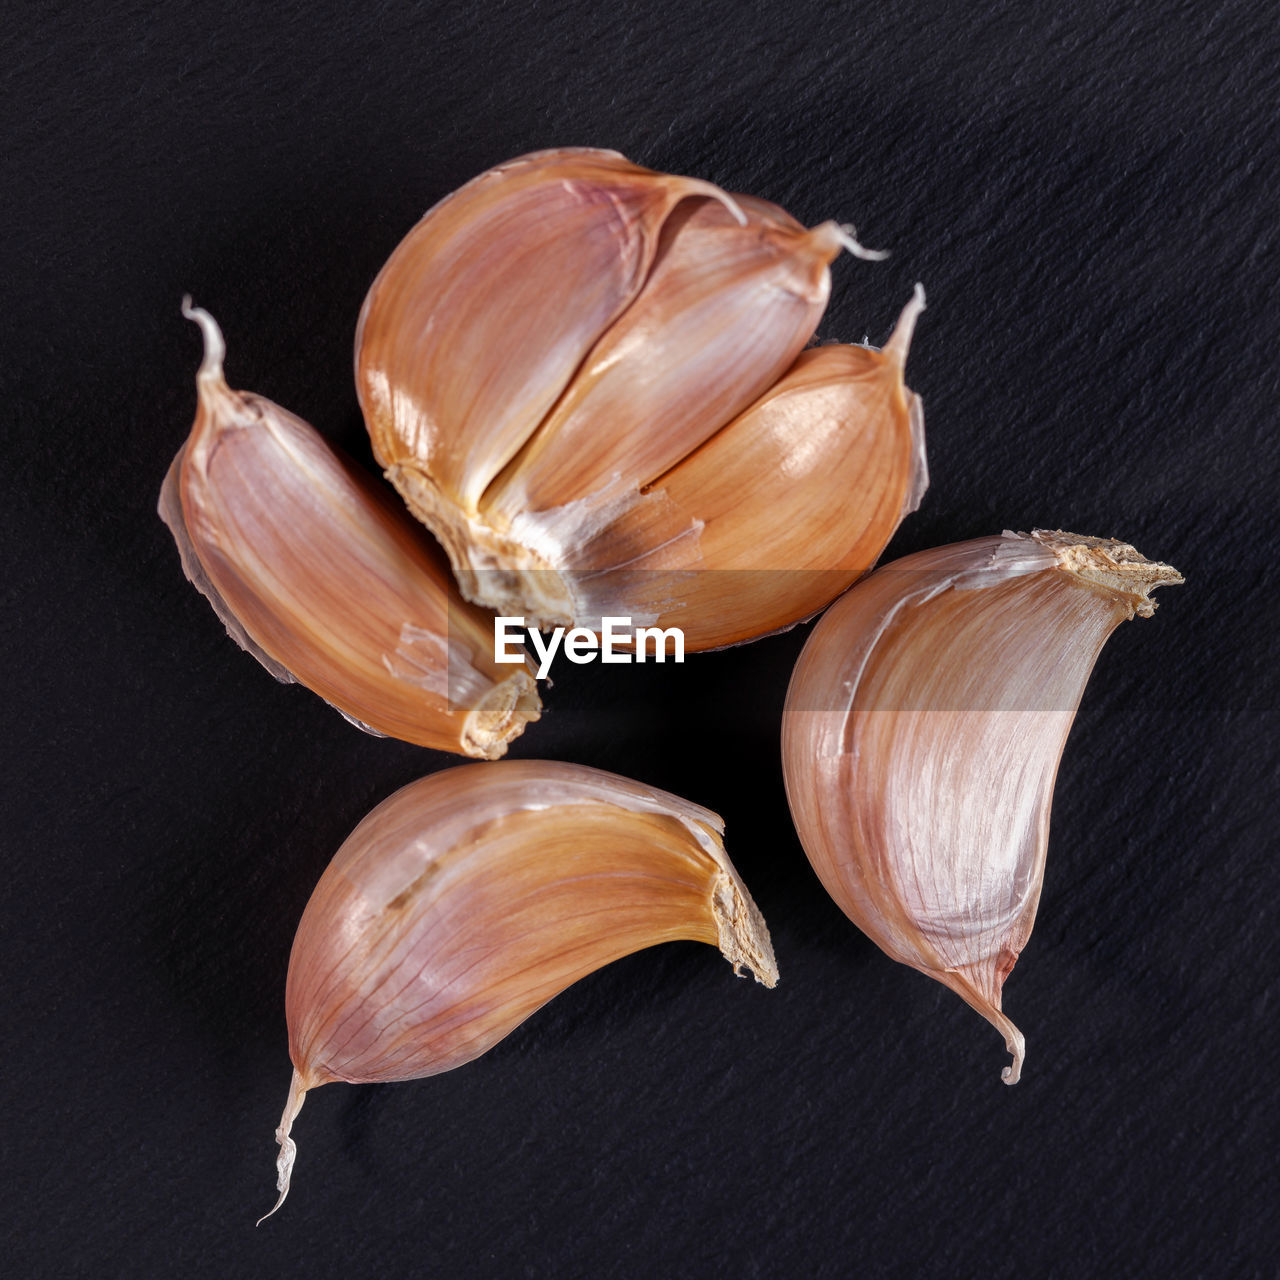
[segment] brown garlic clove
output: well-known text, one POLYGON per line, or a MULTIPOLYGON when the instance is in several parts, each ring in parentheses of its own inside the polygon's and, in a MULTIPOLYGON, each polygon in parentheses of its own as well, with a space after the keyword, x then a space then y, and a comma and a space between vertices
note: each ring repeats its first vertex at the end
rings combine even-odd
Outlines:
POLYGON ((740 417, 668 472, 643 501, 630 508, 582 550, 583 568, 568 575, 586 616, 609 615, 627 609, 683 628, 687 650, 716 648, 777 631, 817 612, 872 566, 906 515, 915 510, 928 484, 921 400, 904 386, 903 369, 914 323, 925 302, 919 286, 884 350, 833 344, 804 351, 785 375, 740 417), (601 573, 610 566, 627 566, 617 574, 601 573), (691 574, 701 570, 691 591, 691 574))
POLYGON ((728 208, 712 199, 688 201, 666 220, 654 266, 638 298, 594 346, 558 404, 481 501, 484 518, 497 529, 509 529, 513 520, 528 525, 589 493, 599 505, 647 487, 765 392, 788 367, 811 337, 826 306, 830 288, 829 264, 841 250, 841 232, 830 222, 809 231, 772 204, 737 197, 748 221, 741 225, 728 208))
POLYGON ((451 769, 410 784, 379 805, 356 827, 322 876, 302 916, 290 958, 286 1000, 293 1079, 277 1138, 279 1207, 287 1194, 297 1148, 288 1134, 308 1090, 332 1081, 375 1082, 416 1079, 449 1070, 479 1057, 565 987, 615 959, 663 941, 689 939, 716 945, 739 973, 744 968, 770 988, 778 977, 766 926, 722 847, 723 822, 712 812, 654 788, 582 765, 518 761, 451 769))
POLYGON ((1042 884, 1053 786, 1062 751, 1093 663, 1114 628, 1129 617, 1152 615, 1151 589, 1184 581, 1171 566, 1148 561, 1125 543, 1039 530, 985 538, 922 552, 888 564, 846 593, 817 624, 795 666, 783 717, 782 752, 787 792, 800 841, 823 884, 841 908, 886 954, 947 984, 1002 1033, 1013 1059, 1002 1078, 1016 1084, 1025 1055, 1024 1037, 1001 1010, 1001 990, 1031 932, 1042 884))
POLYGON ((212 603, 231 635, 279 679, 304 684, 365 730, 452 752, 495 759, 541 710, 531 673, 493 662, 491 618, 458 597, 442 555, 395 499, 305 422, 260 396, 230 390, 223 377, 224 338, 210 315, 186 302, 183 312, 202 327, 206 351, 197 377, 198 403, 195 425, 166 477, 158 509, 176 539, 187 576, 212 603))
POLYGON ((357 385, 375 454, 414 507, 415 485, 426 486, 446 508, 473 514, 485 488, 543 420, 599 336, 637 296, 657 250, 659 230, 675 205, 689 195, 707 195, 731 205, 730 199, 709 183, 661 174, 634 165, 615 152, 582 148, 535 152, 487 171, 432 208, 393 253, 368 292, 355 340, 357 385))
POLYGON ((850 384, 843 393, 790 395, 784 412, 763 407, 791 374, 828 301, 830 261, 841 249, 874 258, 833 222, 807 230, 775 205, 637 168, 611 152, 546 152, 487 173, 428 214, 383 269, 367 299, 356 344, 357 381, 375 452, 412 511, 441 538, 465 597, 536 626, 598 626, 605 615, 685 627, 687 650, 736 643, 793 624, 826 603, 875 560, 924 483, 918 403, 900 383, 907 342, 922 295, 910 306, 896 361, 891 350, 824 367, 850 384), (775 568, 798 572, 761 588, 767 607, 753 615, 736 574, 775 568), (825 477, 839 476, 841 500, 835 513, 811 508, 825 477), (458 272, 458 284, 441 287, 441 271, 458 272), (491 215, 509 205, 524 217, 491 215))

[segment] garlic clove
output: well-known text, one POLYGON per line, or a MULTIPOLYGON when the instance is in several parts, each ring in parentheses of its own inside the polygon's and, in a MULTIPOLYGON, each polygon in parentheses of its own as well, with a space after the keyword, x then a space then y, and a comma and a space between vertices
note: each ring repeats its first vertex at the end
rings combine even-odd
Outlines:
POLYGON ((408 785, 378 806, 356 827, 324 873, 304 912, 290 957, 286 1002, 293 1080, 277 1138, 279 1207, 288 1191, 296 1149, 289 1132, 307 1091, 331 1081, 372 1082, 415 1079, 452 1069, 481 1055, 560 991, 610 961, 665 940, 690 939, 716 945, 739 973, 745 969, 769 987, 778 975, 766 926, 722 846, 723 823, 714 813, 638 782, 579 765, 533 761, 453 768, 408 785))
POLYGON ((559 402, 480 502, 484 518, 501 531, 520 521, 519 537, 535 537, 538 513, 557 510, 590 493, 595 507, 643 488, 685 457, 766 390, 787 369, 813 333, 830 294, 829 264, 843 246, 839 227, 827 222, 809 232, 775 205, 741 196, 735 198, 748 220, 741 224, 730 209, 711 199, 688 201, 666 219, 652 271, 637 299, 595 345, 559 402))
POLYGON ((160 513, 175 537, 187 576, 210 600, 232 636, 278 678, 305 684, 363 729, 430 747, 493 759, 541 712, 533 676, 522 667, 498 666, 493 659, 490 618, 458 597, 441 554, 395 499, 302 420, 262 397, 230 390, 223 375, 224 338, 210 315, 186 301, 183 312, 203 330, 206 352, 197 376, 198 406, 192 433, 171 467, 160 499, 160 513))
POLYGON ((1031 932, 1043 879, 1053 785, 1063 748, 1090 672, 1106 639, 1121 621, 1154 612, 1153 587, 1183 582, 1171 566, 1148 561, 1126 544, 1052 530, 980 539, 918 553, 881 568, 842 597, 815 626, 792 676, 783 717, 782 752, 788 798, 802 845, 826 889, 850 918, 890 956, 950 986, 1003 1034, 1014 1061, 1002 1073, 1007 1084, 1018 1081, 1025 1053, 1024 1037, 1002 1011, 1001 990, 1031 932))
POLYGON ((903 371, 911 334, 925 300, 919 285, 884 349, 832 344, 802 352, 789 371, 741 415, 660 478, 645 496, 586 545, 571 579, 582 614, 622 613, 657 617, 659 626, 681 625, 688 650, 722 647, 784 628, 816 612, 872 567, 904 517, 917 507, 928 483, 921 401, 904 386, 903 371), (617 599, 616 581, 600 570, 625 565, 626 601, 617 599))
POLYGON ((516 159, 482 174, 430 210, 393 253, 373 284, 362 309, 356 340, 356 382, 375 453, 414 510, 419 504, 474 513, 483 491, 544 418, 600 335, 638 295, 657 249, 659 231, 674 205, 690 195, 708 195, 733 207, 730 199, 709 183, 643 170, 615 152, 583 148, 545 151, 516 159))

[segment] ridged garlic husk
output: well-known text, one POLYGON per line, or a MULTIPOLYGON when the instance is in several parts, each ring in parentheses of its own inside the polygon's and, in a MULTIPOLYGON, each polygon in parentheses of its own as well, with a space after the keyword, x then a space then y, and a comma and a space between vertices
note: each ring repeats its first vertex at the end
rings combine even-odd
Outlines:
POLYGON ((903 384, 903 366, 924 293, 918 288, 885 350, 833 345, 806 351, 829 297, 829 264, 842 248, 873 257, 834 221, 807 229, 776 206, 695 180, 641 169, 615 152, 572 149, 535 153, 486 172, 432 209, 398 247, 368 292, 356 337, 357 386, 376 457, 411 509, 444 544, 464 596, 536 626, 598 626, 605 615, 683 627, 688 650, 741 642, 788 626, 824 605, 873 563, 926 485, 920 401, 903 384))
POLYGON ((1002 988, 1032 930, 1043 879, 1053 787, 1062 751, 1094 662, 1110 633, 1124 620, 1153 613, 1152 588, 1184 580, 1171 566, 1148 561, 1126 543, 1038 529, 977 539, 908 556, 876 571, 841 598, 816 625, 794 670, 782 721, 782 754, 788 799, 802 845, 827 891, 855 924, 892 958, 921 970, 954 990, 1003 1034, 1014 1061, 1002 1071, 1007 1084, 1018 1081, 1025 1054, 1024 1036, 1002 1011, 1002 988))
POLYGON ((195 424, 164 481, 158 510, 175 537, 187 577, 208 598, 232 637, 278 679, 308 686, 364 731, 471 756, 495 759, 541 710, 531 669, 494 663, 491 617, 459 597, 441 551, 388 491, 332 447, 312 426, 261 396, 230 390, 223 376, 224 338, 210 314, 186 302, 183 313, 201 326, 206 349, 197 377, 198 403, 195 424))
POLYGON ((380 1082, 421 1078, 451 1069, 477 1058, 570 984, 617 958, 665 941, 684 939, 715 944, 739 973, 745 969, 766 986, 776 985, 777 971, 765 923, 723 849, 723 823, 716 814, 668 793, 589 767, 555 762, 509 761, 449 769, 406 786, 374 809, 353 831, 322 876, 303 914, 290 957, 286 1001, 293 1079, 278 1136, 278 1206, 287 1195, 296 1149, 289 1131, 308 1091, 331 1081, 380 1082))

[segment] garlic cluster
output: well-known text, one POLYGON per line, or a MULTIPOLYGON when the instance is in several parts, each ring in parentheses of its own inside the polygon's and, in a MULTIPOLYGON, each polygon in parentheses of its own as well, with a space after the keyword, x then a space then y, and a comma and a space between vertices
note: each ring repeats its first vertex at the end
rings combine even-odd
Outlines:
POLYGON ((813 613, 870 567, 926 485, 920 401, 904 386, 902 368, 924 293, 917 288, 885 350, 833 345, 805 351, 829 298, 829 264, 842 247, 868 257, 847 230, 830 221, 808 230, 778 207, 698 181, 645 170, 610 151, 570 149, 528 155, 481 175, 432 209, 398 247, 368 291, 356 337, 356 383, 375 455, 411 509, 441 539, 465 597, 537 626, 598 626, 607 614, 682 628, 690 651, 735 643, 777 630, 813 613))
POLYGON ((223 375, 224 339, 211 315, 186 301, 183 312, 202 328, 206 349, 197 377, 197 421, 164 481, 158 510, 177 542, 185 574, 210 601, 232 637, 281 681, 305 684, 365 731, 486 759, 500 756, 541 708, 533 677, 523 666, 500 666, 494 662, 490 619, 458 596, 438 550, 397 504, 358 467, 340 455, 313 427, 264 398, 229 389, 223 375))
POLYGON ((1053 787, 1060 757, 1093 663, 1114 628, 1128 618, 1153 614, 1152 588, 1183 581, 1171 566, 1148 561, 1126 543, 1038 529, 1030 534, 1006 533, 914 554, 877 570, 838 601, 815 627, 794 670, 782 721, 782 752, 787 795, 802 844, 823 885, 854 923, 892 958, 921 970, 954 990, 1000 1031, 1014 1060, 1002 1074, 1010 1085, 1018 1080, 1025 1052, 1024 1036, 1002 1011, 1001 990, 1032 930, 1042 884, 1053 787))
POLYGON ((520 761, 454 768, 406 786, 374 809, 352 832, 319 881, 297 930, 289 965, 286 1000, 293 1079, 278 1136, 278 1208, 288 1191, 296 1150, 289 1131, 308 1090, 333 1081, 368 1082, 407 1080, 438 1074, 477 1058, 568 985, 615 959, 663 941, 689 939, 716 945, 733 966, 772 988, 778 975, 765 923, 724 851, 722 819, 706 809, 629 779, 571 763, 520 761))
MULTIPOLYGON (((222 334, 208 313, 183 304, 205 335, 196 423, 169 471, 159 502, 188 576, 209 599, 233 637, 281 680, 302 682, 367 731, 492 760, 541 712, 531 662, 500 663, 494 646, 509 621, 537 627, 679 627, 689 652, 747 641, 813 615, 868 570, 928 485, 920 399, 904 386, 905 360, 925 296, 918 285, 886 346, 809 345, 830 295, 829 265, 841 249, 874 258, 832 221, 808 230, 775 205, 634 165, 615 152, 571 148, 528 155, 485 173, 432 209, 398 247, 368 292, 356 335, 356 386, 376 457, 410 510, 292 413, 224 382, 222 334)), ((1090 670, 1117 624, 1153 612, 1152 588, 1183 579, 1120 542, 1036 529, 924 551, 878 570, 849 590, 815 626, 792 676, 782 723, 783 772, 796 829, 821 882, 849 917, 890 956, 948 985, 1002 1033, 1013 1059, 1003 1079, 1018 1081, 1025 1039, 1002 1010, 1002 987, 1030 935, 1040 895, 1055 772, 1090 670)), ((706 941, 769 987, 778 977, 766 925, 725 853, 717 815, 667 793, 584 766, 530 761, 455 768, 402 788, 358 824, 318 883, 294 939, 285 994, 293 1080, 277 1136, 279 1208, 297 1155, 290 1130, 308 1091, 328 1082, 407 1081, 472 1061, 572 982, 619 957, 670 939, 706 941)))

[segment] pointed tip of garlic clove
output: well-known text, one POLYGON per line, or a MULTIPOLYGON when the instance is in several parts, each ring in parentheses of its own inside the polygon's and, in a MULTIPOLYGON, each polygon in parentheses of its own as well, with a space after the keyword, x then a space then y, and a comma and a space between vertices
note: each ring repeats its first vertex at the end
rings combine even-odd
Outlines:
POLYGON ((1149 595, 1158 586, 1183 584, 1186 579, 1171 565, 1148 560, 1131 545, 1112 539, 1075 534, 1059 530, 1034 529, 1030 534, 1017 535, 1032 540, 1054 552, 1061 568, 1081 579, 1125 599, 1137 616, 1151 617, 1158 605, 1149 595))
POLYGON ((202 332, 204 345, 203 358, 197 374, 197 381, 202 384, 212 382, 224 383, 223 365, 225 357, 225 342, 221 329, 208 311, 193 305, 191 295, 183 296, 181 310, 184 317, 198 325, 202 332))
POLYGON ((1025 1057, 1025 1048, 1020 1036, 1016 1045, 1007 1045, 1013 1056, 1013 1062, 1001 1069, 1001 1078, 1003 1083, 1010 1086, 1019 1083, 1022 1065, 1025 1057))
POLYGON ((292 1167, 296 1158, 296 1143, 290 1138, 286 1137, 279 1140, 281 1149, 277 1159, 277 1185, 278 1195, 276 1201, 270 1210, 255 1222, 255 1227, 275 1214, 285 1202, 290 1188, 292 1167))
POLYGON ((863 246, 856 238, 856 227, 851 223, 844 224, 826 223, 819 230, 830 227, 837 243, 853 256, 866 261, 881 261, 890 257, 890 251, 869 249, 863 246))
POLYGON ((276 1140, 281 1148, 276 1160, 278 1197, 273 1207, 256 1222, 255 1227, 277 1212, 286 1199, 290 1189, 292 1171, 296 1158, 296 1144, 289 1135, 293 1121, 301 1109, 309 1086, 305 1085, 299 1071, 295 1068, 292 1075, 290 1089, 280 1124, 276 1130, 276 1140))
POLYGON ((927 306, 925 291, 922 283, 916 282, 912 296, 904 307, 892 332, 882 351, 901 367, 905 366, 917 322, 927 306))
POLYGON ((1001 1069, 1001 1080, 1009 1086, 1019 1082, 1025 1058, 1025 1037, 1018 1027, 1002 1012, 1000 994, 1004 979, 1012 969, 1016 956, 997 965, 980 963, 939 972, 925 967, 923 971, 949 987, 986 1020, 1004 1037, 1006 1047, 1013 1061, 1001 1069))
POLYGON ((1001 1078, 1004 1084, 1011 1086, 1017 1084, 1020 1080, 1023 1065, 1025 1061, 1025 1037, 1013 1023, 1002 1016, 1002 1022, 993 1024, 1004 1033, 1006 1046, 1012 1057, 1012 1062, 1001 1069, 1001 1078))

